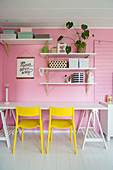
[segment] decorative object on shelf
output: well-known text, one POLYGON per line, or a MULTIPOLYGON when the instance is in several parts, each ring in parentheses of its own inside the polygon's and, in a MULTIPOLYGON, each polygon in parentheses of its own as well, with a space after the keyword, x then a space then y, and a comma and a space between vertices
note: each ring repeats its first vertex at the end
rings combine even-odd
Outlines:
POLYGON ((8 92, 9 84, 5 84, 6 94, 6 100, 5 104, 9 104, 8 99, 8 92))
POLYGON ((44 69, 45 68, 41 67, 39 69, 39 73, 42 77, 44 74, 44 69))
POLYGON ((17 57, 17 79, 33 79, 34 77, 34 57, 17 57))
POLYGON ((3 34, 16 34, 15 30, 3 30, 3 34))
POLYGON ((0 34, 0 39, 16 39, 16 34, 0 34))
POLYGON ((73 81, 73 77, 72 79, 70 74, 70 76, 65 75, 66 78, 67 76, 67 83, 71 83, 73 81))
POLYGON ((89 70, 88 79, 89 80, 85 80, 89 83, 94 83, 94 77, 90 71, 89 70))
POLYGON ((21 27, 20 30, 20 32, 32 32, 32 27, 21 27))
POLYGON ((52 47, 51 49, 51 53, 57 53, 57 47, 52 47))
POLYGON ((78 68, 78 59, 75 59, 69 58, 69 68, 78 68))
POLYGON ((18 32, 18 39, 33 39, 34 34, 32 33, 34 32, 18 32))
POLYGON ((50 35, 48 34, 36 34, 35 37, 37 39, 46 39, 50 38, 50 35))
MULTIPOLYGON (((84 24, 81 25, 82 32, 81 35, 73 25, 73 22, 67 22, 66 25, 67 28, 69 29, 73 27, 76 32, 77 36, 78 36, 78 40, 76 42, 73 38, 69 37, 65 37, 61 35, 57 40, 58 41, 62 40, 64 38, 68 38, 72 40, 74 45, 77 47, 77 52, 80 53, 85 53, 86 45, 85 39, 86 41, 89 37, 89 33, 88 26, 84 24)), ((71 52, 71 46, 66 46, 66 52, 67 54, 71 52)), ((94 34, 92 34, 92 37, 94 37, 94 34)))
POLYGON ((65 43, 58 43, 57 45, 57 49, 58 53, 66 53, 66 48, 67 44, 65 43))
POLYGON ((43 46, 45 47, 41 48, 41 51, 44 53, 49 53, 50 51, 47 46, 43 46))
POLYGON ((67 68, 67 61, 50 61, 49 66, 51 68, 67 68))
POLYGON ((112 95, 108 95, 107 97, 107 101, 108 103, 112 103, 112 95))
POLYGON ((79 72, 77 73, 73 73, 73 83, 83 83, 83 73, 79 72))
POLYGON ((84 59, 80 58, 79 61, 79 68, 89 68, 89 59, 87 58, 82 58, 84 59))

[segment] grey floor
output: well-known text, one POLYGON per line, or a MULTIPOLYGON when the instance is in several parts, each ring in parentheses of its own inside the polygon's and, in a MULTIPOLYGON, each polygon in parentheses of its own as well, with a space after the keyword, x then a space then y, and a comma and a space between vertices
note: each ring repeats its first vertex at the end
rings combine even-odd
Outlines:
MULTIPOLYGON (((40 151, 40 138, 39 134, 33 133, 26 133, 24 137, 24 141, 22 142, 21 143, 20 138, 19 134, 18 136, 15 155, 12 155, 12 147, 8 149, 5 142, 1 141, 0 142, 0 170, 113 170, 113 138, 111 138, 111 142, 107 142, 108 149, 106 150, 104 147, 103 143, 90 143, 86 144, 84 150, 81 150, 81 146, 83 138, 82 133, 77 136, 78 153, 76 156, 74 153, 74 144, 70 142, 69 134, 67 133, 59 133, 61 134, 55 133, 53 135, 53 140, 50 144, 49 154, 47 156, 46 152, 47 138, 47 134, 44 134, 44 154, 42 155, 40 151)), ((12 146, 13 144, 13 136, 14 138, 13 134, 10 138, 11 142, 12 146)))

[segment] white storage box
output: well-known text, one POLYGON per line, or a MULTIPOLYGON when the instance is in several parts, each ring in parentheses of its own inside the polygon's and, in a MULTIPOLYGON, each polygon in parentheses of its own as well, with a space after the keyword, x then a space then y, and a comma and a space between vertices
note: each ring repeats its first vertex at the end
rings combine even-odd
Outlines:
POLYGON ((83 58, 85 59, 79 59, 79 68, 89 68, 89 59, 87 58, 83 58))
POLYGON ((78 68, 78 59, 73 59, 69 58, 69 68, 78 68))
POLYGON ((0 39, 16 39, 16 34, 0 34, 0 39))
POLYGON ((21 27, 20 30, 20 32, 32 32, 32 28, 30 27, 21 27))

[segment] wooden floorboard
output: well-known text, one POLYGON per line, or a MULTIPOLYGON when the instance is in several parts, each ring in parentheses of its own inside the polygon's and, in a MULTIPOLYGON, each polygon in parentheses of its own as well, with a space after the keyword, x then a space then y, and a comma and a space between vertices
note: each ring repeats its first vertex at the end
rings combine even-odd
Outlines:
MULTIPOLYGON (((110 142, 107 142, 108 149, 106 150, 104 147, 103 143, 86 143, 84 150, 81 150, 81 146, 83 138, 83 134, 78 134, 77 139, 78 154, 77 155, 73 154, 75 153, 74 146, 74 142, 70 142, 70 134, 66 133, 59 133, 61 134, 55 133, 53 135, 53 140, 50 144, 48 156, 46 153, 47 139, 47 134, 44 134, 44 152, 43 156, 41 153, 40 146, 40 135, 35 133, 33 134, 26 133, 24 136, 24 141, 22 142, 20 141, 20 137, 18 134, 16 149, 15 155, 12 155, 12 148, 8 149, 5 141, 0 141, 0 170, 36 170, 34 169, 43 170, 113 170, 113 138, 111 138, 110 142)), ((10 137, 11 143, 12 147, 13 146, 13 140, 14 136, 13 135, 10 137)))

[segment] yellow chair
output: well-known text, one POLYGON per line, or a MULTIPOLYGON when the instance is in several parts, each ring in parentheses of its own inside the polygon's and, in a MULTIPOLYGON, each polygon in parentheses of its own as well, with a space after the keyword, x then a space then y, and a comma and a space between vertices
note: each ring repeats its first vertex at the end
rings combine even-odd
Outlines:
POLYGON ((41 152, 43 155, 43 126, 41 116, 41 107, 16 107, 16 123, 15 132, 14 141, 13 150, 13 154, 15 154, 16 139, 17 137, 17 130, 20 126, 22 129, 21 141, 23 141, 24 131, 24 129, 30 129, 38 127, 40 127, 41 144, 41 152), (19 123, 18 117, 19 119, 19 115, 20 116, 28 117, 39 116, 39 119, 22 119, 19 123))
POLYGON ((70 137, 72 143, 72 129, 73 127, 74 137, 75 153, 76 155, 77 153, 77 147, 76 138, 75 127, 74 112, 74 107, 59 108, 57 107, 50 107, 49 110, 49 125, 48 134, 47 149, 47 153, 48 155, 49 147, 49 137, 51 142, 52 141, 53 127, 55 128, 62 129, 70 128, 70 137), (65 117, 72 116, 72 119, 52 119, 51 116, 60 117, 65 117), (51 131, 51 138, 50 135, 50 129, 51 131))

